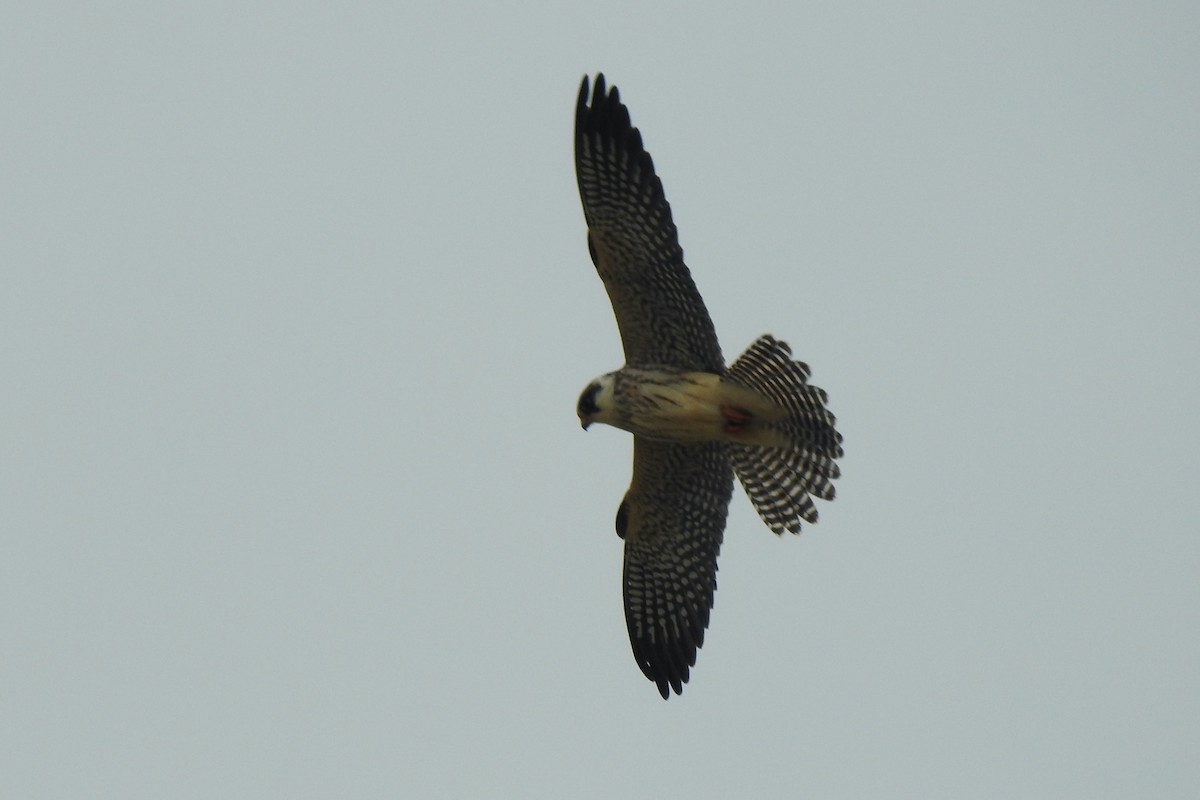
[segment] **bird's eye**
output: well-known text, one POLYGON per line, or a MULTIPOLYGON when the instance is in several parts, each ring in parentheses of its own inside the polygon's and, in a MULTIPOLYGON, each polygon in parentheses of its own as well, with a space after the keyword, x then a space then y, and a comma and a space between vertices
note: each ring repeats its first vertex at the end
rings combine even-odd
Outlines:
POLYGON ((577 412, 580 417, 594 415, 600 411, 599 407, 596 402, 596 397, 601 387, 598 382, 593 382, 582 393, 578 402, 577 412))

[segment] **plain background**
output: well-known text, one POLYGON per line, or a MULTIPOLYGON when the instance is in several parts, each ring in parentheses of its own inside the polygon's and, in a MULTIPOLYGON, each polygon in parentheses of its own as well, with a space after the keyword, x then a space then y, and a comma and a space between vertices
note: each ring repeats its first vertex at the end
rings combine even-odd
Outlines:
POLYGON ((7 4, 0 19, 0 793, 6 797, 582 797, 1195 798, 1200 791, 1200 543, 1197 502, 1200 209, 1200 7, 1195 2, 770 4, 142 3, 7 4), (620 605, 621 546, 611 520, 629 477, 630 437, 611 428, 580 432, 573 408, 580 389, 622 360, 612 313, 587 256, 571 153, 577 82, 600 69, 621 89, 664 181, 689 262, 731 359, 763 331, 788 340, 829 394, 848 448, 838 498, 800 538, 772 537, 738 491, 729 520, 712 628, 684 696, 664 703, 632 663, 620 605))

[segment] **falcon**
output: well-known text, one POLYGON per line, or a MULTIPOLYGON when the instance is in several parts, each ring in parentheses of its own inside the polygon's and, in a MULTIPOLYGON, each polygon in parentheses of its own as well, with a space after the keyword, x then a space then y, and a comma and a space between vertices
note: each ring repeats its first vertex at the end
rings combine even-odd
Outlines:
POLYGON ((626 366, 589 382, 578 400, 577 413, 584 430, 597 421, 634 434, 632 480, 616 514, 616 532, 624 541, 623 597, 628 633, 636 663, 664 698, 681 693, 708 627, 716 586, 717 561, 736 475, 761 519, 776 534, 801 532, 801 521, 816 523, 818 514, 812 498, 833 500, 842 440, 822 389, 808 383, 809 366, 792 358, 789 346, 769 335, 761 336, 727 368, 709 313, 685 265, 671 211, 649 155, 616 87, 606 88, 604 75, 598 73, 591 91, 585 75, 578 94, 575 127, 576 174, 586 223, 589 254, 611 300, 623 346, 626 366))

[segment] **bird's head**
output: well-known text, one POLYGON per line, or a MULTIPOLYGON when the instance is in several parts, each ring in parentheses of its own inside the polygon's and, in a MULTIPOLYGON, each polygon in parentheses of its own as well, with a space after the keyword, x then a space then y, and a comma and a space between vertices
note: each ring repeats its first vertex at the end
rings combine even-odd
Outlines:
POLYGON ((611 423, 615 409, 614 395, 615 379, 613 373, 609 373, 594 380, 584 389, 580 396, 577 407, 577 413, 584 431, 594 422, 611 423))

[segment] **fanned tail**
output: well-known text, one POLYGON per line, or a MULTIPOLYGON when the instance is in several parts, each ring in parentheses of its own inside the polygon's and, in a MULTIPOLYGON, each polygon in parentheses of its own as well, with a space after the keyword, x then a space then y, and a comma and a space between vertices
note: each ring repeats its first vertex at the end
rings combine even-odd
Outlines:
POLYGON ((835 460, 843 455, 842 437, 835 429, 836 418, 826 407, 827 395, 821 388, 807 384, 810 368, 802 362, 792 360, 790 346, 768 334, 754 342, 728 369, 725 380, 760 393, 785 412, 776 420, 760 422, 782 435, 774 437, 784 444, 771 447, 747 444, 732 444, 729 451, 735 472, 759 515, 774 533, 800 532, 802 520, 815 524, 819 515, 811 497, 833 500, 835 491, 832 481, 841 475, 835 460))

